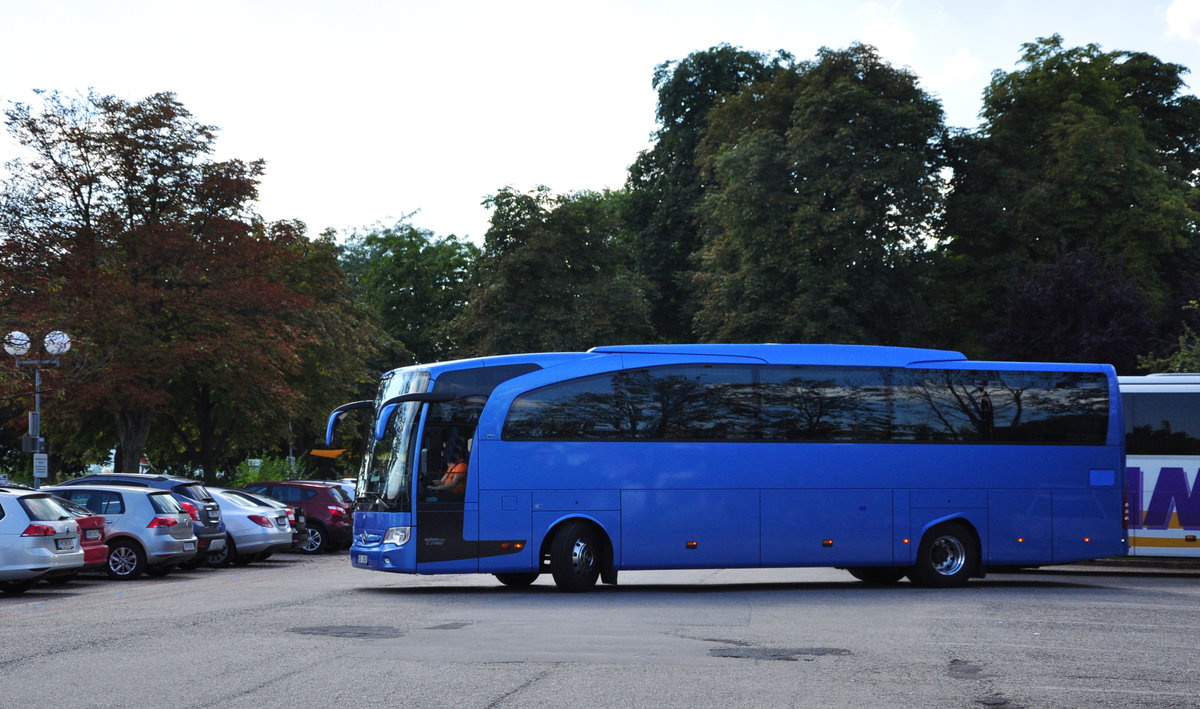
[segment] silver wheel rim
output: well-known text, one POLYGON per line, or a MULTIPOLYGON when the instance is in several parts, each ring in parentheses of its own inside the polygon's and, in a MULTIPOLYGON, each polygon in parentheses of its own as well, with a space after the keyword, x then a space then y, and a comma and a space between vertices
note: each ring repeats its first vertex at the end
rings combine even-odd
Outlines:
POLYGON ((310 552, 315 551, 320 547, 321 541, 321 533, 314 529, 309 529, 309 537, 303 548, 306 551, 310 552))
POLYGON ((595 563, 594 551, 586 539, 577 539, 573 545, 572 554, 572 567, 576 575, 586 575, 593 567, 595 563))
POLYGON ((941 576, 952 576, 961 571, 966 562, 966 549, 962 541, 953 535, 945 535, 934 540, 930 552, 930 560, 935 571, 941 576))
POLYGON ((113 572, 122 576, 131 574, 137 566, 137 557, 136 553, 131 547, 121 546, 111 551, 109 561, 109 565, 113 572))

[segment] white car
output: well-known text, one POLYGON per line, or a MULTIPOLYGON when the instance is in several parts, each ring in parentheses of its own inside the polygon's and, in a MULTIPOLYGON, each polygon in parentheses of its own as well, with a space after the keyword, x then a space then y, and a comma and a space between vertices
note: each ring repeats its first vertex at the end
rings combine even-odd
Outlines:
POLYGON ((73 517, 47 493, 0 487, 0 591, 10 594, 23 593, 37 579, 49 573, 82 568, 84 561, 84 553, 80 544, 78 527, 73 517))
POLYGON ((209 563, 213 565, 228 563, 244 565, 277 551, 286 551, 292 547, 293 528, 288 520, 288 509, 261 504, 239 491, 209 487, 210 491, 219 504, 226 527, 226 548, 209 553, 209 563))

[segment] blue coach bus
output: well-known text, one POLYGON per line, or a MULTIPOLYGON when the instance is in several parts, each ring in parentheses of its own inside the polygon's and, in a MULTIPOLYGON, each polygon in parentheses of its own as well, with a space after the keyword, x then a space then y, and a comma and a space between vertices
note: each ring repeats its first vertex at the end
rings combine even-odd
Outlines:
POLYGON ((619 570, 821 566, 843 568, 867 583, 891 583, 905 577, 924 586, 956 586, 997 566, 1036 566, 1126 554, 1123 520, 1124 432, 1115 371, 1107 365, 976 362, 950 351, 843 345, 640 345, 595 348, 586 352, 497 356, 401 368, 384 374, 376 400, 348 403, 331 414, 327 435, 331 442, 336 422, 356 408, 371 412, 375 425, 359 478, 351 561, 356 568, 407 573, 488 573, 507 586, 527 586, 547 571, 561 590, 580 591, 615 581, 619 570))

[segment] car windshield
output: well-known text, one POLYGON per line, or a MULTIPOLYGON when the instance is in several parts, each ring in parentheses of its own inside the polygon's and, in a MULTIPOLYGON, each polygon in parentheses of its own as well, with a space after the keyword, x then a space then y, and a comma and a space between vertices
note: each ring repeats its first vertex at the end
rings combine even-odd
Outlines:
POLYGON ((150 493, 149 498, 152 506, 157 513, 168 514, 175 514, 184 512, 183 508, 179 504, 169 492, 162 492, 160 493, 150 493))
POLYGON ((339 486, 335 485, 329 488, 329 492, 336 499, 341 502, 348 503, 352 503, 353 499, 339 486))
POLYGON ((246 509, 257 509, 263 507, 264 505, 239 494, 229 493, 222 493, 222 500, 246 509))
POLYGON ((208 502, 214 501, 214 499, 209 491, 200 483, 186 483, 174 487, 174 491, 184 496, 194 500, 208 502))
POLYGON ((20 503, 28 515, 31 521, 50 521, 70 519, 71 515, 48 494, 39 494, 35 495, 27 495, 20 498, 20 503))

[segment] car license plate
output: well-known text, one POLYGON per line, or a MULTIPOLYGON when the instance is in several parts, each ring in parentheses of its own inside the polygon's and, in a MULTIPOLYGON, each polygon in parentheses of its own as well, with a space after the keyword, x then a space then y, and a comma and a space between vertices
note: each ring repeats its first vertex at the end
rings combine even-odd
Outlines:
POLYGON ((90 529, 85 531, 85 539, 92 540, 96 540, 100 539, 101 535, 99 529, 90 529))
POLYGON ((367 555, 363 554, 359 554, 357 557, 357 563, 360 565, 368 565, 368 559, 367 555))
POLYGON ((219 551, 225 548, 225 539, 216 539, 211 542, 209 547, 209 551, 219 551))
POLYGON ((195 550, 195 544, 192 542, 185 542, 183 547, 184 551, 191 551, 195 550))
POLYGON ((71 550, 75 548, 75 539, 56 539, 56 546, 57 550, 71 550))

